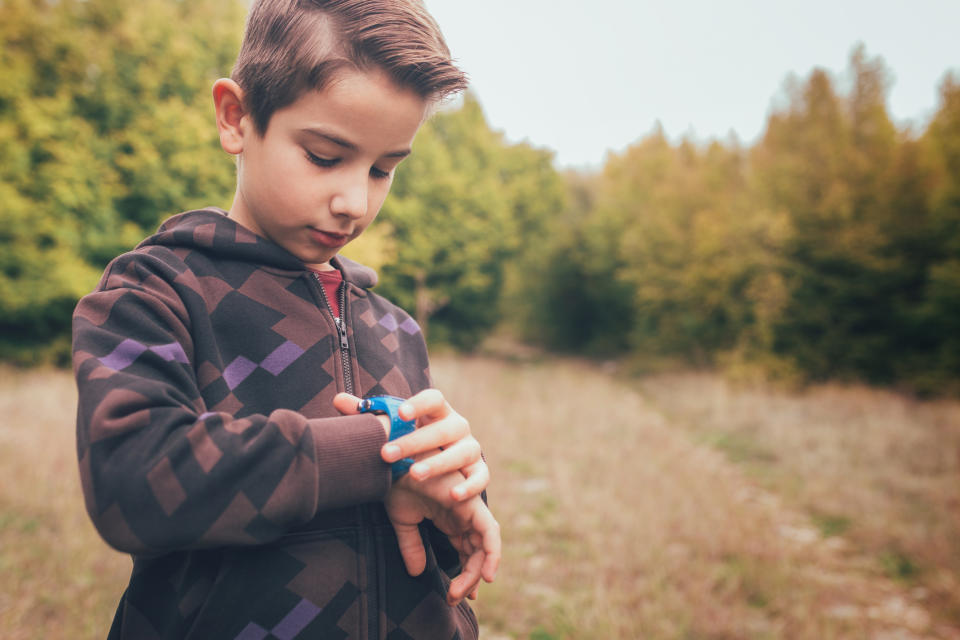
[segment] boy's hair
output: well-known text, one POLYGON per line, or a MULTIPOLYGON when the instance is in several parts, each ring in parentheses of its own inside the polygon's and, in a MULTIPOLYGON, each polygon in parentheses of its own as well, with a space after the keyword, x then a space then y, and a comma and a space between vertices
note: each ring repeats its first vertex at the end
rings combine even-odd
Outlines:
POLYGON ((307 90, 322 90, 337 72, 348 69, 366 71, 379 68, 400 86, 414 91, 426 100, 437 101, 467 88, 467 76, 453 64, 439 27, 419 0, 255 0, 248 17, 242 46, 231 76, 244 91, 244 102, 259 133, 264 135, 274 112, 293 103, 307 90))

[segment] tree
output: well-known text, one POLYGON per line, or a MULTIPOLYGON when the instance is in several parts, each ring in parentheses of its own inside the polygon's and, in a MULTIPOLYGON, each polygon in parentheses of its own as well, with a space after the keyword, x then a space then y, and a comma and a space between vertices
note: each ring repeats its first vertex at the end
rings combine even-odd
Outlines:
POLYGON ((77 298, 91 289, 107 260, 132 246, 166 216, 194 206, 225 204, 232 190, 233 172, 230 160, 218 147, 209 92, 214 79, 227 74, 239 41, 245 7, 242 2, 150 0, 134 3, 117 0, 6 0, 0 4, 0 180, 3 256, 0 260, 0 356, 27 361, 68 355, 70 313, 77 298))
POLYGON ((925 257, 924 295, 920 303, 910 308, 911 325, 927 347, 920 352, 921 360, 915 363, 910 372, 915 378, 921 378, 927 390, 939 388, 945 380, 956 383, 960 376, 960 79, 951 74, 945 77, 940 88, 940 104, 920 143, 928 168, 923 193, 927 194, 928 223, 925 227, 926 233, 918 240, 924 243, 919 249, 925 257))
POLYGON ((814 377, 863 376, 879 381, 890 381, 894 375, 892 352, 896 350, 896 302, 904 285, 898 277, 899 261, 889 253, 890 184, 895 168, 899 140, 884 105, 888 76, 880 59, 869 60, 862 47, 855 48, 849 65, 853 89, 848 97, 838 95, 827 72, 815 70, 803 87, 793 88, 787 108, 771 116, 764 138, 755 151, 754 162, 766 207, 787 212, 793 230, 782 272, 789 289, 789 302, 777 327, 774 351, 791 358, 814 377))

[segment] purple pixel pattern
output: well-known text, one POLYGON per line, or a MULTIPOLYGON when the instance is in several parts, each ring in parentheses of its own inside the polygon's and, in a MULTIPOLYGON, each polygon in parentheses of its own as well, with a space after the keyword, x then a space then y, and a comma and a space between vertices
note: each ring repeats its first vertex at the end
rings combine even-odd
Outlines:
POLYGON ((238 356, 224 369, 223 376, 229 388, 233 390, 257 368, 257 364, 242 356, 238 356))
POLYGON ((140 343, 131 339, 125 339, 107 356, 100 359, 100 362, 105 366, 115 371, 120 371, 131 365, 143 352, 147 350, 147 347, 140 343))
POLYGON ((167 361, 175 361, 184 364, 189 364, 186 354, 181 345, 177 342, 150 347, 149 349, 167 361))
POLYGON ((410 335, 414 335, 420 332, 420 328, 416 321, 412 318, 408 318, 398 327, 405 332, 410 335))
POLYGON ((260 366, 268 371, 275 376, 279 374, 303 354, 304 350, 294 343, 288 340, 277 348, 269 355, 264 359, 260 366))
POLYGON ((263 640, 268 634, 268 632, 257 624, 250 622, 235 638, 235 640, 263 640))
POLYGON ((398 324, 395 318, 392 315, 388 314, 379 320, 379 324, 391 332, 396 330, 398 328, 398 324))
POLYGON ((291 640, 318 616, 322 609, 307 600, 303 599, 300 603, 283 618, 271 631, 272 634, 281 640, 291 640))

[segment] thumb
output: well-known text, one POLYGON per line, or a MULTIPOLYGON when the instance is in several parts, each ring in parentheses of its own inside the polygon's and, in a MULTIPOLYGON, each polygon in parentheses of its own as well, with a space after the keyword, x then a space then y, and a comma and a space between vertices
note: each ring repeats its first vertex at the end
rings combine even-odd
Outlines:
POLYGON ((353 415, 359 413, 358 406, 360 399, 355 396, 345 393, 338 393, 333 400, 333 405, 341 414, 348 415, 353 415))
POLYGON ((406 568, 408 572, 411 576, 418 576, 424 571, 426 564, 426 556, 425 551, 418 527, 415 525, 392 523, 397 536, 398 546, 406 568))

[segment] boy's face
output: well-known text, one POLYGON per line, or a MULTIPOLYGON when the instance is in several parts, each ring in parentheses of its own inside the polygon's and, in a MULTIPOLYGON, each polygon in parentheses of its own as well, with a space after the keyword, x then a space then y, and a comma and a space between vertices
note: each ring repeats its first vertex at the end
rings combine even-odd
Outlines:
POLYGON ((258 135, 249 116, 244 116, 240 122, 242 149, 239 154, 237 191, 229 215, 244 226, 278 244, 314 268, 329 269, 329 260, 346 244, 358 236, 376 216, 390 188, 395 167, 410 153, 411 144, 427 113, 430 104, 414 92, 398 87, 382 72, 343 72, 323 92, 309 91, 292 104, 274 113, 263 136, 258 135))

